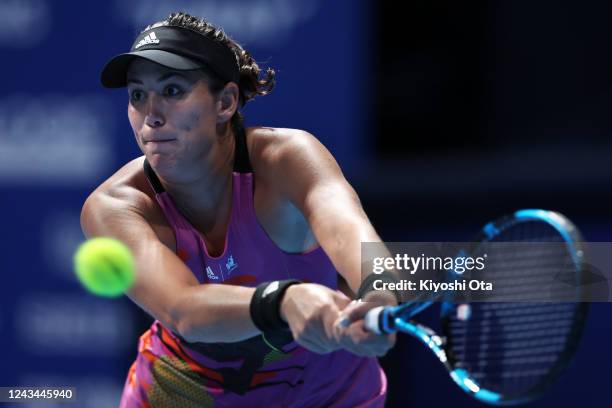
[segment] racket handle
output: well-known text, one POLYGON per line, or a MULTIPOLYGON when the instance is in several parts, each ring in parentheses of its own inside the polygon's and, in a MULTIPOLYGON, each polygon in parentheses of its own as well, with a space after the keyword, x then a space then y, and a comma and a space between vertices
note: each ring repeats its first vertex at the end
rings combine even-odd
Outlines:
POLYGON ((380 322, 380 317, 382 313, 384 308, 383 306, 379 306, 368 311, 364 318, 364 325, 367 330, 374 333, 378 334, 382 334, 380 322))
POLYGON ((364 318, 364 325, 367 330, 374 333, 379 334, 389 334, 395 332, 393 325, 389 324, 392 319, 391 308, 382 306, 379 306, 368 311, 364 318))

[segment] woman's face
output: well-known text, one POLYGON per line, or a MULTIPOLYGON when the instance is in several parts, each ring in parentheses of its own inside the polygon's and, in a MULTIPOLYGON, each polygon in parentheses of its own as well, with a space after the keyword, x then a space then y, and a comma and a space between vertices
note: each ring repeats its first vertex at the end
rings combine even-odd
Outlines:
POLYGON ((143 59, 135 59, 129 67, 127 77, 129 98, 128 115, 138 146, 156 171, 171 172, 166 175, 172 178, 172 172, 177 175, 192 163, 210 154, 216 137, 217 113, 217 100, 210 90, 201 71, 176 71, 143 59))

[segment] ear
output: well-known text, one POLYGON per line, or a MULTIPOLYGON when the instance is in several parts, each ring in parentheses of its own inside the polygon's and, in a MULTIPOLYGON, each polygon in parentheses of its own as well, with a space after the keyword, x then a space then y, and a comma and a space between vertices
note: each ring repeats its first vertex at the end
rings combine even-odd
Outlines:
POLYGON ((238 107, 239 97, 239 89, 236 83, 232 82, 228 82, 220 92, 219 92, 217 100, 217 123, 221 124, 229 121, 236 111, 238 107))

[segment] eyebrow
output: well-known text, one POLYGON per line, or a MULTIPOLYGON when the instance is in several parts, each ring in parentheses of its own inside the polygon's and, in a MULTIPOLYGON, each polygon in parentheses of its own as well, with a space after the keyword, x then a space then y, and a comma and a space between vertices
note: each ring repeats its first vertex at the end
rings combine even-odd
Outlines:
MULTIPOLYGON (((164 81, 175 76, 183 79, 187 81, 189 81, 189 79, 184 75, 180 73, 176 72, 167 72, 159 77, 156 81, 160 82, 164 81)), ((135 78, 128 78, 127 81, 129 83, 143 84, 144 83, 140 80, 135 78)))

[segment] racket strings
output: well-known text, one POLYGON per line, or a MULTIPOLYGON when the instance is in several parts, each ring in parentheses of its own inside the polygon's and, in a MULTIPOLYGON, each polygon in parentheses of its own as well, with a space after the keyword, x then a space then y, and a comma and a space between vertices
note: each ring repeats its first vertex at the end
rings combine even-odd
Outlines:
POLYGON ((507 227, 490 243, 514 243, 510 245, 483 245, 474 251, 476 257, 488 253, 486 268, 482 274, 483 279, 502 283, 495 288, 496 301, 507 299, 513 302, 470 303, 470 319, 464 321, 452 310, 448 315, 444 330, 448 340, 447 348, 455 366, 466 369, 482 388, 499 393, 509 398, 528 395, 546 386, 554 379, 575 346, 576 340, 575 332, 579 324, 582 307, 580 303, 568 303, 577 300, 578 291, 573 283, 577 281, 578 270, 571 252, 562 236, 549 224, 541 222, 524 222, 507 227), (563 301, 567 303, 543 303, 534 301, 544 293, 550 300, 563 301))
POLYGON ((495 241, 485 243, 477 249, 476 255, 488 255, 486 267, 480 276, 484 279, 495 283, 495 295, 500 300, 518 300, 523 301, 534 300, 562 300, 573 301, 576 297, 576 267, 574 260, 563 239, 558 235, 553 234, 554 230, 547 225, 526 225, 522 228, 512 228, 510 232, 501 236, 495 241), (550 230, 541 230, 545 227, 550 230))
POLYGON ((522 308, 521 314, 515 314, 515 320, 511 323, 500 319, 479 317, 478 305, 473 306, 471 319, 467 322, 461 322, 453 319, 447 330, 452 341, 450 345, 452 354, 459 365, 467 369, 483 388, 507 395, 518 395, 527 393, 531 389, 536 388, 553 369, 556 363, 560 361, 568 348, 576 314, 575 305, 568 303, 566 312, 561 314, 552 310, 548 314, 544 312, 539 316, 539 321, 533 321, 533 317, 526 308, 522 308))
POLYGON ((521 342, 523 343, 516 342, 522 346, 513 348, 511 348, 501 353, 492 352, 488 350, 482 351, 477 354, 477 358, 492 358, 490 359, 498 358, 519 357, 523 357, 535 355, 541 355, 545 353, 555 353, 561 351, 564 344, 564 342, 558 342, 555 344, 544 343, 544 345, 539 347, 535 347, 536 342, 521 342), (524 347, 529 344, 532 347, 524 347))
MULTIPOLYGON (((554 320, 552 320, 550 314, 535 315, 531 314, 527 317, 507 318, 500 318, 495 324, 502 324, 506 327, 511 328, 515 326, 519 326, 526 330, 530 329, 534 330, 540 328, 551 328, 560 327, 565 328, 569 326, 574 318, 574 310, 570 312, 561 314, 554 320)), ((455 322, 451 323, 451 330, 456 334, 460 334, 467 333, 468 330, 471 330, 470 334, 475 336, 488 333, 495 328, 491 323, 491 320, 485 317, 480 327, 471 328, 467 328, 465 324, 458 324, 455 322)), ((522 333, 515 333, 517 335, 522 333)))

